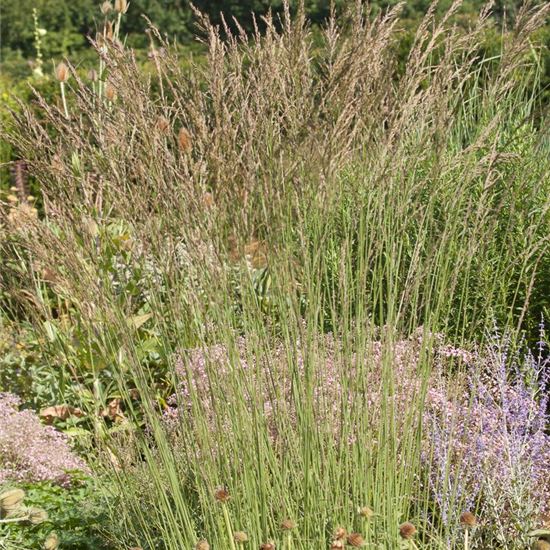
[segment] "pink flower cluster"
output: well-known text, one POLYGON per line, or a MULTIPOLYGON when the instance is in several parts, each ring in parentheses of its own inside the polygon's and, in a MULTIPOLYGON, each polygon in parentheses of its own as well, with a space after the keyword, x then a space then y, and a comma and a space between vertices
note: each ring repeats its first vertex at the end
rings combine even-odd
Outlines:
POLYGON ((20 401, 18 397, 12 394, 0 393, 0 484, 10 481, 19 483, 24 482, 50 481, 63 486, 70 486, 72 481, 71 471, 88 471, 85 462, 72 451, 69 437, 50 426, 44 426, 35 412, 31 410, 19 410, 20 401))

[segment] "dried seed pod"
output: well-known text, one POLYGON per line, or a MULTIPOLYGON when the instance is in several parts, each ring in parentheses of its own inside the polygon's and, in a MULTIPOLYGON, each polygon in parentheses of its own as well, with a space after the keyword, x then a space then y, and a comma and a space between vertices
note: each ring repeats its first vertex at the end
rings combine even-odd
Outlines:
POLYGON ((196 550, 209 550, 210 548, 208 542, 205 540, 201 540, 196 544, 195 549, 196 550))
POLYGON ((100 7, 101 12, 103 15, 107 15, 113 8, 112 2, 106 1, 102 3, 100 7))
POLYGON ((236 542, 242 544, 248 542, 248 537, 245 531, 238 531, 234 533, 234 538, 236 542))
POLYGON ((225 502, 229 500, 231 498, 228 492, 223 489, 216 490, 214 499, 218 502, 225 502))
POLYGON ((128 5, 127 0, 115 0, 115 4, 114 7, 115 11, 116 11, 122 14, 125 14, 128 8, 128 5))
POLYGON ((25 492, 20 489, 13 489, 4 492, 0 494, 0 517, 6 516, 18 510, 20 507, 25 497, 25 492))
POLYGON ((112 84, 108 82, 106 85, 105 92, 105 96, 109 101, 113 101, 116 100, 117 95, 115 89, 112 84))
POLYGON ((70 73, 68 67, 65 63, 61 62, 57 66, 55 71, 56 77, 59 81, 64 83, 68 81, 70 77, 70 73))
POLYGON ((57 534, 53 532, 48 535, 44 542, 44 550, 57 550, 59 545, 59 539, 57 534))
POLYGON ((272 541, 269 542, 261 544, 260 549, 261 550, 275 550, 275 543, 272 541))
POLYGON ((359 515, 362 517, 368 518, 373 517, 374 513, 372 509, 368 506, 366 506, 359 509, 359 515))
POLYGON ((400 536, 404 539, 408 540, 413 538, 416 532, 416 528, 411 523, 407 522, 400 526, 399 531, 400 536))
POLYGON ((192 146, 191 137, 190 133, 186 129, 182 127, 179 132, 178 137, 178 144, 181 150, 186 153, 191 151, 192 146))
POLYGON ((98 72, 93 69, 92 69, 88 71, 87 75, 87 79, 92 82, 96 82, 98 79, 98 72))
POLYGON ((362 536, 358 533, 351 533, 347 538, 347 544, 350 546, 359 548, 364 546, 365 542, 362 536))
POLYGON ((28 522, 33 525, 38 525, 46 521, 48 517, 46 510, 36 508, 32 508, 28 510, 28 522))
POLYGON ((461 514, 459 521, 460 521, 460 525, 467 527, 473 527, 477 525, 477 521, 475 517, 471 512, 466 511, 461 514))
POLYGON ((282 530, 289 531, 296 528, 297 527, 296 523, 291 520, 287 519, 288 520, 284 520, 280 525, 280 527, 282 530))
POLYGON ((341 527, 336 528, 336 529, 333 534, 333 540, 342 540, 346 538, 347 536, 347 530, 343 527, 339 526, 341 527))
POLYGON ((105 20, 101 22, 99 29, 99 36, 102 38, 112 39, 113 35, 113 28, 111 22, 107 20, 105 20))
POLYGON ((340 550, 344 549, 345 546, 343 540, 337 539, 339 540, 336 540, 331 543, 330 550, 340 550))

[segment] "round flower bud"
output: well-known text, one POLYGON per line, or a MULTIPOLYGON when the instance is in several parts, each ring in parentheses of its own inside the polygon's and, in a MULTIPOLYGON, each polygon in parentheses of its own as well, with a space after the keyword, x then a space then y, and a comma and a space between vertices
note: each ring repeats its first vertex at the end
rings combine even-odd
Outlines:
POLYGON ((111 83, 107 83, 106 86, 105 92, 105 96, 109 101, 113 101, 116 100, 117 95, 115 89, 111 83))
POLYGON ((92 69, 88 71, 87 76, 88 80, 92 82, 96 82, 98 79, 98 72, 93 69, 92 69))

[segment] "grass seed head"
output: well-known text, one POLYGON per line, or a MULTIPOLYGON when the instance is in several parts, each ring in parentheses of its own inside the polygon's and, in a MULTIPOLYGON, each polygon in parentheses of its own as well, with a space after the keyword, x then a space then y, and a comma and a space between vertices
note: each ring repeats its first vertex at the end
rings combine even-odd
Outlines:
POLYGON ((358 533, 351 533, 347 538, 347 545, 358 548, 365 546, 365 542, 362 536, 358 533))
POLYGON ((296 523, 289 519, 286 520, 285 520, 280 524, 280 528, 285 531, 289 531, 296 528, 297 527, 296 523))
POLYGON ((411 523, 407 522, 400 526, 399 530, 399 534, 403 539, 408 540, 413 538, 416 532, 416 528, 411 523))
POLYGON ((198 541, 195 547, 195 550, 210 550, 210 547, 207 541, 205 540, 202 540, 198 541))

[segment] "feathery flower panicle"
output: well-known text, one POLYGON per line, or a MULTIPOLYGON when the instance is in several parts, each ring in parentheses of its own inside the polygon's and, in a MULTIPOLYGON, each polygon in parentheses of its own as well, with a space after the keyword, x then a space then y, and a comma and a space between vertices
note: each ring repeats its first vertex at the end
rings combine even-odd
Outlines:
POLYGON ((365 546, 365 542, 362 536, 358 533, 353 533, 347 536, 347 543, 349 546, 359 548, 365 546))
POLYGON ((198 541, 195 547, 195 550, 210 550, 210 548, 209 543, 205 540, 202 540, 198 541))
POLYGON ((65 83, 69 80, 70 76, 70 72, 68 66, 63 62, 62 62, 57 65, 55 73, 56 77, 59 82, 65 83))
POLYGON ((242 544, 248 542, 248 537, 245 531, 238 531, 234 533, 234 538, 236 542, 242 544))
POLYGON ((460 525, 467 527, 473 527, 477 525, 477 521, 475 517, 471 512, 467 511, 466 511, 461 514, 461 515, 459 519, 460 525))
POLYGON ((416 528, 411 523, 407 522, 407 523, 402 524, 399 529, 399 534, 403 539, 408 540, 413 538, 416 532, 416 528))
POLYGON ((181 151, 187 153, 191 151, 192 145, 191 136, 187 129, 182 127, 178 134, 178 144, 181 151))

